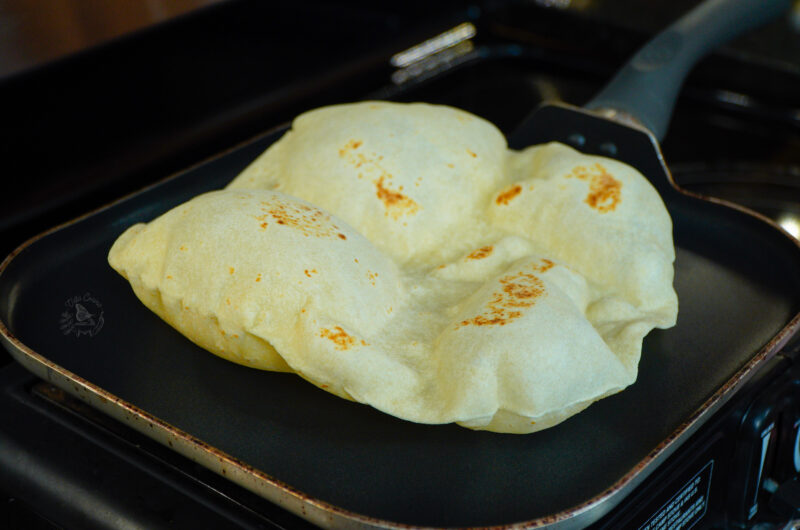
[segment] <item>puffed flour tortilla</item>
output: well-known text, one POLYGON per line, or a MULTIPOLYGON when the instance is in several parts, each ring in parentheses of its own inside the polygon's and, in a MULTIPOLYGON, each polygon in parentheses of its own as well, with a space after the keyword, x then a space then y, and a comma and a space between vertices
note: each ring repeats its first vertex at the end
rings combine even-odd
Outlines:
POLYGON ((200 195, 148 223, 133 225, 118 238, 109 254, 110 265, 126 278, 143 304, 198 345, 233 362, 266 370, 291 371, 335 395, 364 403, 405 420, 434 424, 455 422, 469 428, 524 434, 549 427, 635 382, 643 337, 653 328, 674 326, 678 300, 672 287, 674 252, 669 215, 656 191, 638 171, 617 161, 585 155, 555 142, 512 152, 495 126, 462 110, 437 105, 367 102, 322 108, 300 115, 288 132, 224 189, 200 195))

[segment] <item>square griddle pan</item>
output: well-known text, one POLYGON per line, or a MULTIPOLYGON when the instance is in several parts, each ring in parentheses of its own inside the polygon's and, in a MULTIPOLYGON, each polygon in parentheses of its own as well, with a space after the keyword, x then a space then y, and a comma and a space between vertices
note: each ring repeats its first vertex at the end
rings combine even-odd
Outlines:
POLYGON ((583 141, 582 150, 610 154, 639 168, 658 188, 673 219, 676 250, 675 285, 681 306, 676 327, 654 331, 645 338, 638 380, 634 385, 554 427, 528 436, 473 431, 452 425, 432 426, 401 421, 366 406, 336 398, 290 374, 263 372, 230 363, 201 350, 146 309, 134 296, 127 282, 107 265, 106 256, 114 240, 131 224, 148 221, 203 192, 221 188, 286 131, 280 128, 102 209, 32 239, 8 256, 0 267, 0 335, 7 350, 30 371, 210 469, 318 525, 332 527, 499 526, 583 528, 614 508, 688 437, 789 339, 800 325, 800 245, 767 219, 742 208, 688 194, 674 188, 652 133, 642 128, 625 126, 584 110, 554 106, 543 108, 512 142, 583 141))

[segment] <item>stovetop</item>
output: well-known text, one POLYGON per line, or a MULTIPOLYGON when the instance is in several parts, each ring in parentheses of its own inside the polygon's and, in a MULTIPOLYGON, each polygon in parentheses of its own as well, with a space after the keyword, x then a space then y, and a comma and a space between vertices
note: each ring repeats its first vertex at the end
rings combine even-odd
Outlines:
MULTIPOLYGON (((305 2, 294 6, 239 0, 226 2, 0 80, 0 110, 5 125, 0 131, 0 149, 11 183, 0 204, 0 250, 4 255, 27 238, 229 148, 314 106, 373 97, 446 103, 483 116, 508 133, 541 101, 557 99, 581 105, 650 34, 697 2, 689 0, 650 3, 579 0, 512 2, 414 2, 383 8, 356 2, 305 2), (475 26, 473 44, 398 76, 390 56, 465 21, 475 26)), ((246 527, 299 527, 305 523, 126 428, 108 420, 1 359, 4 393, 0 399, 0 501, 9 499, 0 515, 30 527, 118 527, 125 519, 147 521, 149 527, 213 527, 216 523, 246 527)), ((795 18, 789 17, 730 45, 702 63, 689 79, 662 149, 678 183, 699 192, 731 199, 764 212, 791 231, 800 216, 800 55, 795 18)))

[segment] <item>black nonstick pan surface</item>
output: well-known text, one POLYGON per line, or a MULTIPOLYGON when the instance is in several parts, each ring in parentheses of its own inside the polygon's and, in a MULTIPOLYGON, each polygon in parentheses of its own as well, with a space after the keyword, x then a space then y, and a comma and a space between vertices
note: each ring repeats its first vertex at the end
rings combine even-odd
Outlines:
POLYGON ((616 501, 617 493, 641 479, 792 334, 800 318, 800 250, 793 240, 769 223, 746 212, 672 192, 664 197, 674 222, 677 255, 675 285, 681 305, 676 327, 652 332, 645 339, 638 381, 631 388, 604 400, 554 428, 526 436, 476 432, 454 426, 424 426, 398 420, 365 406, 335 398, 292 375, 256 371, 221 360, 193 345, 139 303, 126 281, 107 266, 106 253, 120 232, 135 222, 146 221, 204 191, 222 187, 281 134, 279 130, 28 243, 7 259, 0 276, 0 317, 5 345, 17 359, 39 375, 54 382, 238 482, 298 511, 301 505, 330 516, 332 521, 378 521, 431 526, 492 525, 558 519, 584 521, 597 518, 616 501), (94 316, 94 326, 68 326, 76 299, 94 316))

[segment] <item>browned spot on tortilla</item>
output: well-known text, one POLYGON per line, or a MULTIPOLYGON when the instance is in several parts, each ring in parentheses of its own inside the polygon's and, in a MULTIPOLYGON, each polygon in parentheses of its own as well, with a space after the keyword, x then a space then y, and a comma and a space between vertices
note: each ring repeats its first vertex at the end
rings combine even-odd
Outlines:
POLYGON ((403 194, 398 190, 392 190, 384 184, 385 176, 381 176, 375 183, 377 189, 376 194, 379 199, 383 202, 386 209, 386 215, 390 215, 395 220, 404 215, 411 215, 415 213, 419 210, 419 205, 412 199, 403 194))
POLYGON ((474 158, 477 158, 478 155, 474 152, 469 149, 466 150, 469 155, 474 158))
POLYGON ((514 198, 522 192, 522 188, 519 184, 515 184, 508 189, 502 192, 496 197, 495 202, 499 205, 507 205, 514 198))
POLYGON ((600 213, 605 213, 615 210, 621 199, 621 193, 622 183, 607 172, 606 168, 598 162, 591 167, 579 166, 575 167, 567 177, 574 178, 585 181, 589 183, 589 193, 584 200, 585 203, 600 213))
POLYGON ((449 164, 448 162, 447 167, 452 168, 456 167, 455 166, 454 164, 450 163, 449 164))
POLYGON ((484 246, 474 251, 467 256, 468 259, 472 259, 474 260, 478 259, 482 259, 490 255, 493 251, 493 246, 484 246))
POLYGON ((342 233, 339 233, 338 236, 340 239, 345 240, 347 239, 346 235, 342 233))
POLYGON ((262 277, 261 273, 257 274, 257 276, 255 280, 255 282, 260 282, 262 277))
POLYGON ((484 326, 498 325, 503 326, 523 315, 522 310, 533 306, 538 298, 546 294, 544 283, 539 277, 529 272, 522 271, 517 273, 502 277, 499 281, 501 288, 492 294, 492 299, 487 303, 487 308, 483 313, 462 321, 457 327, 469 325, 484 326))
POLYGON ((540 264, 531 266, 537 272, 543 273, 549 270, 556 265, 553 262, 545 257, 540 260, 540 264))
POLYGON ((356 343, 356 339, 343 330, 340 326, 334 326, 333 330, 322 328, 320 331, 320 337, 328 339, 334 343, 337 350, 347 350, 356 343))
POLYGON ((290 202, 284 202, 277 199, 269 202, 262 202, 261 210, 274 219, 278 225, 295 229, 299 231, 305 236, 342 238, 338 227, 333 223, 329 214, 315 207, 304 204, 298 204, 290 202))
POLYGON ((229 267, 229 274, 233 275, 235 272, 235 268, 233 267, 229 267))
MULTIPOLYGON (((358 179, 367 179, 376 185, 376 196, 383 202, 386 209, 385 215, 397 220, 402 216, 415 214, 421 208, 415 201, 403 193, 403 186, 392 187, 391 182, 393 175, 382 163, 384 156, 373 152, 355 151, 363 142, 351 140, 339 152, 340 156, 348 163, 360 171, 356 174, 358 179)), ((415 180, 415 185, 419 187, 420 177, 415 180)), ((341 239, 347 239, 341 235, 341 239)))
POLYGON ((184 245, 181 245, 179 248, 180 251, 186 251, 187 249, 188 248, 184 245))
POLYGON ((365 164, 373 164, 377 165, 374 160, 369 158, 365 155, 361 153, 358 153, 350 157, 350 162, 357 168, 361 167, 365 164))
POLYGON ((314 269, 310 269, 312 270, 305 269, 304 272, 305 275, 310 278, 312 277, 312 274, 316 274, 318 270, 314 269))
POLYGON ((348 152, 356 149, 361 146, 363 142, 359 140, 354 140, 352 139, 346 143, 344 147, 339 150, 339 156, 344 157, 348 152))
POLYGON ((377 272, 373 272, 368 270, 367 273, 367 279, 370 281, 371 285, 375 286, 375 282, 377 277, 378 277, 378 273, 377 272))
POLYGON ((172 275, 168 275, 167 274, 166 279, 173 279, 173 276, 172 275))

